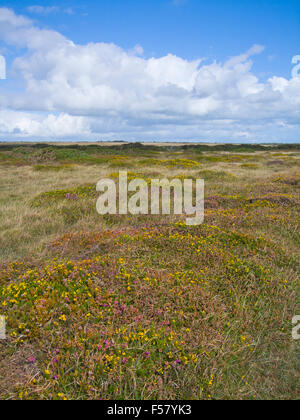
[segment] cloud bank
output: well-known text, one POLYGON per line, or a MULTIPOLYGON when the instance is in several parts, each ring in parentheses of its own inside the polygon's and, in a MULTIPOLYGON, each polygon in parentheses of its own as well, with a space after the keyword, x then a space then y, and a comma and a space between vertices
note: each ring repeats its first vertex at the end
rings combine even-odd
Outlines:
POLYGON ((56 31, 39 28, 33 21, 6 8, 0 8, 0 40, 16 54, 8 72, 9 81, 18 88, 8 89, 5 81, 0 81, 0 138, 9 140, 24 138, 40 139, 129 140, 185 140, 240 141, 300 141, 300 77, 296 75, 290 79, 274 76, 263 82, 252 73, 253 57, 263 51, 263 46, 255 45, 246 52, 223 63, 215 62, 208 64, 202 59, 189 61, 171 54, 158 58, 144 59, 142 47, 138 46, 131 51, 127 51, 114 44, 102 43, 91 43, 84 45, 77 45, 56 31))

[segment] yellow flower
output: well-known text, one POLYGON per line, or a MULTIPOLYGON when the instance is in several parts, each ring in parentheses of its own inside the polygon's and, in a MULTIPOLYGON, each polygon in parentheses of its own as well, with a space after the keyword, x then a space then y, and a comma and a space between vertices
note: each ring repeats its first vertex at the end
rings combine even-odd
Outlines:
POLYGON ((67 398, 63 395, 65 394, 59 393, 58 392, 58 397, 64 399, 62 400, 67 400, 67 398))

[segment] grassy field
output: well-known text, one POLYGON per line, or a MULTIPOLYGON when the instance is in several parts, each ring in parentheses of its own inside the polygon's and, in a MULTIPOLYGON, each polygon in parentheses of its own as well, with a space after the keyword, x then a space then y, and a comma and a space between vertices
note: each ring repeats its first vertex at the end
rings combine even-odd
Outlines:
POLYGON ((0 315, 6 316, 7 340, 0 340, 0 399, 299 399, 299 341, 292 340, 292 318, 299 313, 299 228, 300 146, 202 145, 154 146, 122 144, 116 145, 22 145, 2 143, 0 147, 0 315), (96 211, 96 182, 105 176, 116 177, 120 169, 127 169, 131 177, 203 178, 206 183, 205 224, 195 227, 186 226, 183 218, 172 216, 99 216, 96 211))

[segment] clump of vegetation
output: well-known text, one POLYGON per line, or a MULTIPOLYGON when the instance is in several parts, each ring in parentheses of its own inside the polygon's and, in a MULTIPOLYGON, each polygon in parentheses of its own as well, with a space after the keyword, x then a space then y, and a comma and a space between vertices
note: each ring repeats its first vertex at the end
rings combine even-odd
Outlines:
POLYGON ((92 197, 96 197, 96 186, 93 184, 87 184, 89 185, 84 185, 69 189, 57 190, 42 193, 37 196, 30 204, 34 207, 39 207, 43 205, 50 206, 55 202, 63 200, 75 201, 79 199, 87 199, 92 197))
POLYGON ((216 180, 232 181, 237 178, 236 177, 236 176, 229 172, 221 171, 203 170, 204 171, 200 171, 198 174, 199 177, 209 181, 216 180))
POLYGON ((34 168, 35 171, 44 172, 55 172, 68 170, 72 170, 74 169, 74 165, 70 164, 65 164, 63 165, 35 165, 34 168))
POLYGON ((300 174, 298 173, 292 176, 286 175, 285 175, 277 177, 272 182, 285 184, 287 185, 291 185, 297 187, 300 185, 300 174))
POLYGON ((155 159, 151 158, 153 159, 145 159, 139 162, 140 167, 141 166, 157 166, 173 168, 189 168, 194 169, 200 166, 199 162, 191 160, 185 159, 163 159, 165 160, 159 159, 155 159))
POLYGON ((260 167, 258 166, 260 165, 249 163, 245 163, 247 164, 242 164, 240 167, 243 169, 247 169, 254 170, 260 167))

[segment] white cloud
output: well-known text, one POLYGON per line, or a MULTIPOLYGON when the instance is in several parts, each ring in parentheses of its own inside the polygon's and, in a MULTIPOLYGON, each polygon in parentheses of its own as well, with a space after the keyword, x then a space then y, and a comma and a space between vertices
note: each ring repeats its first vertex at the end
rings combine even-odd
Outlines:
POLYGON ((171 54, 160 58, 143 59, 143 49, 139 45, 128 52, 113 44, 99 43, 77 45, 55 31, 40 29, 29 19, 16 15, 10 10, 0 7, 0 39, 13 48, 20 47, 27 51, 15 59, 12 68, 17 80, 23 81, 25 89, 8 95, 3 88, 0 92, 0 105, 6 109, 0 112, 0 135, 69 138, 83 135, 87 138, 159 139, 264 140, 299 140, 300 116, 300 78, 287 79, 280 77, 273 77, 263 83, 253 74, 251 57, 262 52, 264 47, 255 45, 246 52, 225 62, 204 63, 201 59, 189 61, 171 54), (9 115, 9 122, 3 119, 9 115))
POLYGON ((57 12, 61 9, 57 6, 46 6, 35 5, 27 7, 27 9, 30 13, 46 15, 57 12))
POLYGON ((33 114, 22 112, 7 110, 0 110, 0 135, 9 135, 13 138, 24 138, 28 137, 49 138, 64 138, 82 136, 88 136, 91 134, 88 122, 82 117, 77 117, 62 113, 58 115, 51 114, 45 115, 33 114))
POLYGON ((53 50, 63 44, 71 43, 71 41, 67 41, 62 35, 54 31, 48 30, 41 30, 35 26, 31 20, 25 17, 15 15, 12 10, 5 8, 0 8, 0 39, 9 45, 9 46, 28 49, 31 53, 34 51, 44 53, 49 49, 53 50))
POLYGON ((27 7, 27 11, 32 14, 47 15, 55 13, 59 13, 59 12, 71 15, 75 14, 74 13, 74 11, 72 7, 63 8, 59 6, 48 6, 35 5, 27 7))

